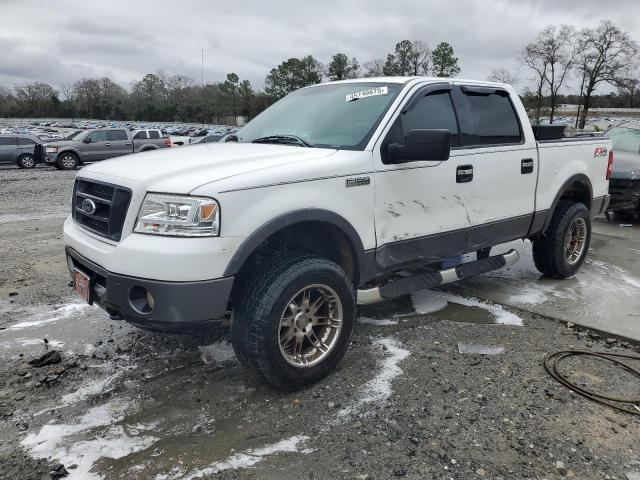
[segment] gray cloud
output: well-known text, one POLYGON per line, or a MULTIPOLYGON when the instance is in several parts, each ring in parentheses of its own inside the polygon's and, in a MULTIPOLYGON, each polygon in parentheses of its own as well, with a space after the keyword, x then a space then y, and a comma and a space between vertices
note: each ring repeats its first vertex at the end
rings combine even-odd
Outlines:
MULTIPOLYGON (((467 0, 408 0, 393 2, 378 0, 325 0, 321 2, 286 0, 246 0, 242 2, 207 2, 195 0, 168 3, 155 0, 94 2, 73 1, 0 0, 0 17, 4 19, 0 37, 0 84, 9 85, 38 80, 57 86, 90 76, 109 76, 124 86, 147 73, 159 70, 187 75, 199 81, 201 49, 205 49, 205 81, 217 81, 231 70, 260 87, 270 69, 286 58, 312 54, 325 64, 338 51, 357 57, 361 64, 386 55, 400 39, 419 39, 432 46, 443 40, 452 44, 462 67, 461 77, 485 79, 492 67, 504 67, 516 72, 520 67, 515 60, 518 50, 548 24, 569 23, 577 27, 594 26, 604 16, 637 36, 640 31, 640 3, 636 0, 608 0, 606 7, 601 1, 581 0, 486 0, 482 2, 467 0)), ((525 84, 528 73, 520 69, 520 76, 525 84)))

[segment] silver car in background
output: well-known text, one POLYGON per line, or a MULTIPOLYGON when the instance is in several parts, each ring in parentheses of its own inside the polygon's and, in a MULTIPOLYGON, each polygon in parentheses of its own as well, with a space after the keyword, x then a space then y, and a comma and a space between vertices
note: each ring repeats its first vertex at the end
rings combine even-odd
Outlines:
POLYGON ((35 135, 23 134, 4 134, 0 136, 0 164, 12 164, 24 169, 30 169, 35 167, 37 163, 42 162, 42 140, 35 135))

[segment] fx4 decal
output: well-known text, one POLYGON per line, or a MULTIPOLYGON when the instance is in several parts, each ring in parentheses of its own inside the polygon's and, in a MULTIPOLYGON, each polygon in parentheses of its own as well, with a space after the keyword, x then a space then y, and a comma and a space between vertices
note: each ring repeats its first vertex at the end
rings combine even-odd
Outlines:
POLYGON ((597 157, 602 157, 607 155, 608 151, 606 147, 596 147, 594 151, 594 158, 597 157))

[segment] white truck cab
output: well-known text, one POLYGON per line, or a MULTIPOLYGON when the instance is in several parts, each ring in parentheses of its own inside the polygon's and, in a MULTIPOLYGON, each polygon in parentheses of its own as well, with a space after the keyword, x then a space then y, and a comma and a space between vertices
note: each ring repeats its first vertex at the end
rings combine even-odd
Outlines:
POLYGON ((514 250, 491 256, 490 248, 515 239, 532 239, 535 264, 542 273, 561 279, 575 275, 588 252, 592 217, 606 209, 608 182, 612 162, 610 140, 601 137, 537 141, 517 93, 509 85, 465 80, 415 77, 388 77, 334 82, 298 89, 266 110, 224 143, 208 143, 184 150, 170 149, 107 161, 80 170, 75 184, 72 211, 64 226, 67 256, 76 291, 111 315, 147 329, 189 330, 231 317, 231 338, 238 358, 279 388, 296 389, 319 380, 339 362, 348 347, 355 321, 357 303, 368 303, 480 274, 513 263, 519 256, 514 250), (446 269, 440 267, 442 260, 474 251, 478 259, 446 269))

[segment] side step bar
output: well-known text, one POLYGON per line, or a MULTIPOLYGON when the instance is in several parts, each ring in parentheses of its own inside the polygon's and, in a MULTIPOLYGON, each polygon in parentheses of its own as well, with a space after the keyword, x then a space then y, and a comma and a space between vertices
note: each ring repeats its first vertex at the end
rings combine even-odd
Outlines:
POLYGON ((377 287, 357 291, 357 304, 365 305, 374 303, 399 296, 468 278, 512 265, 519 260, 519 255, 516 250, 510 249, 507 253, 493 256, 487 258, 461 264, 455 267, 439 271, 429 271, 398 279, 377 287))

